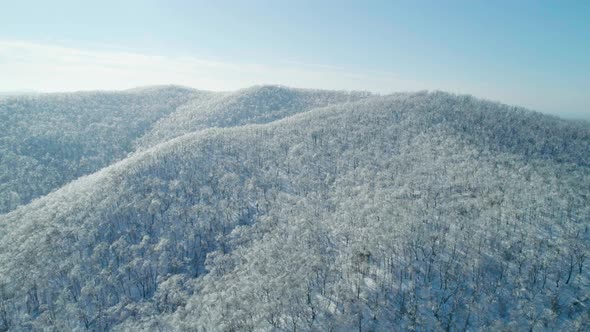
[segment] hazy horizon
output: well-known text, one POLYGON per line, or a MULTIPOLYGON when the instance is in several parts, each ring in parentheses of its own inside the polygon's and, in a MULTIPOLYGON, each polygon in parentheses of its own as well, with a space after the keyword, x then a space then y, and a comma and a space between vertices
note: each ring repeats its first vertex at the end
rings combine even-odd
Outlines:
MULTIPOLYGON (((91 91, 122 91, 137 88, 172 85, 180 86, 203 91, 233 91, 254 86, 274 85, 287 86, 280 84, 257 84, 249 86, 246 86, 232 90, 211 90, 201 89, 198 87, 172 83, 165 83, 163 84, 141 85, 128 88, 118 89, 84 89, 56 91, 44 91, 20 89, 18 90, 0 90, 0 96, 8 96, 31 95, 43 94, 60 93, 93 92, 91 91)), ((552 113, 553 112, 545 112, 530 108, 530 110, 540 112, 549 115, 557 116, 564 119, 573 120, 579 120, 590 121, 590 113, 582 112, 570 112, 564 111, 552 113)), ((437 90, 417 90, 411 91, 407 90, 401 91, 393 91, 389 93, 404 92, 433 91, 445 91, 439 89, 437 90)), ((496 100, 489 98, 485 98, 475 95, 471 95, 474 97, 486 100, 508 104, 500 100, 496 100)), ((355 91, 368 91, 359 89, 355 90, 345 89, 332 89, 332 90, 355 91)), ((369 91, 372 93, 384 95, 388 93, 382 93, 374 91, 369 91)), ((514 106, 523 107, 522 105, 512 104, 514 106)), ((301 89, 306 87, 297 87, 301 89)))
POLYGON ((149 85, 174 84, 215 91, 230 91, 254 85, 268 84, 336 90, 365 90, 381 93, 404 91, 439 90, 479 97, 564 117, 589 118, 590 54, 590 24, 585 16, 590 10, 590 3, 578 1, 563 3, 497 1, 492 3, 456 1, 442 3, 431 1, 403 2, 393 1, 345 2, 338 1, 283 3, 260 1, 215 4, 187 1, 138 1, 87 3, 63 0, 50 3, 24 0, 5 4, 0 15, 0 78, 0 91, 29 91, 50 92, 92 90, 117 90, 149 85))

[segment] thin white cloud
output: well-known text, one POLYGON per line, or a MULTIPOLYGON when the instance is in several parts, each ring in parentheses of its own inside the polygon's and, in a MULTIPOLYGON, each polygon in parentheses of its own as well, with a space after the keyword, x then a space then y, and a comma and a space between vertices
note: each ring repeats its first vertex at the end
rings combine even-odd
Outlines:
POLYGON ((341 68, 293 63, 282 66, 270 66, 259 64, 221 62, 188 57, 155 56, 121 51, 81 49, 54 45, 17 41, 0 41, 0 90, 72 91, 102 89, 121 89, 154 84, 179 84, 207 90, 233 90, 257 84, 280 84, 298 87, 309 87, 352 90, 356 89, 383 92, 425 89, 424 85, 416 82, 373 74, 345 72, 341 68))

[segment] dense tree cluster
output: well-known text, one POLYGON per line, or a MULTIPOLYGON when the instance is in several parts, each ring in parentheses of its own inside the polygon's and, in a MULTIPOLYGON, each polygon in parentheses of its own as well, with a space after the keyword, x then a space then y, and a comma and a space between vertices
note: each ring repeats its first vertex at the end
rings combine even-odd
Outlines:
POLYGON ((186 103, 196 91, 189 89, 171 86, 155 88, 138 89, 121 92, 94 92, 49 94, 7 97, 0 99, 0 214, 5 213, 40 196, 44 195, 81 176, 95 172, 113 162, 126 157, 128 153, 133 151, 133 142, 138 138, 159 119, 171 113, 179 106, 186 103))
POLYGON ((270 87, 260 87, 235 94, 204 95, 188 103, 216 105, 218 111, 209 113, 198 107, 192 115, 186 105, 153 127, 156 134, 139 143, 142 151, 91 175, 85 176, 38 200, 0 217, 0 330, 251 331, 528 330, 586 330, 590 328, 588 253, 590 249, 590 127, 498 104, 444 93, 420 93, 370 97, 365 94, 335 94, 270 87), (325 107, 260 125, 295 112, 319 106, 325 107), (155 142, 192 131, 199 131, 153 146, 155 142), (200 119, 182 129, 187 119, 200 119))

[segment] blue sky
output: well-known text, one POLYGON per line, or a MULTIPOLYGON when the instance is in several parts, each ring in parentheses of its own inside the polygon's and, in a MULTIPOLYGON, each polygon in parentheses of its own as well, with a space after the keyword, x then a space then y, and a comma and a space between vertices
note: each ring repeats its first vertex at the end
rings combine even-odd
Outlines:
POLYGON ((53 91, 99 89, 120 89, 138 85, 177 83, 210 90, 231 90, 255 84, 282 84, 292 86, 339 89, 364 89, 383 93, 429 89, 465 93, 569 117, 590 117, 590 1, 277 1, 54 1, 0 0, 0 90, 26 90, 53 91))

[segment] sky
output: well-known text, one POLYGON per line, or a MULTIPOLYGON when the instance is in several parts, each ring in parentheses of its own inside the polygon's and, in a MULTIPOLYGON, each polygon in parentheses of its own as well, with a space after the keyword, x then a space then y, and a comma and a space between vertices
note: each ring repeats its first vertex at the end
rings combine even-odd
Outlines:
POLYGON ((258 84, 278 84, 296 87, 354 90, 367 90, 380 93, 403 91, 438 90, 467 94, 567 117, 590 119, 590 1, 475 1, 378 1, 284 0, 264 1, 112 0, 90 1, 0 0, 0 92, 31 91, 43 92, 93 90, 115 90, 155 84, 178 84, 205 90, 234 90, 258 84))

